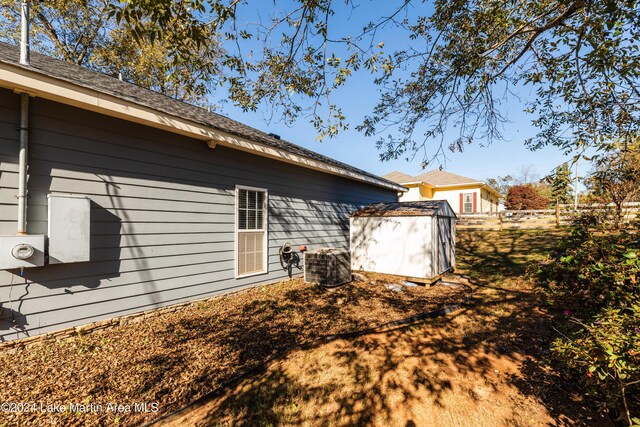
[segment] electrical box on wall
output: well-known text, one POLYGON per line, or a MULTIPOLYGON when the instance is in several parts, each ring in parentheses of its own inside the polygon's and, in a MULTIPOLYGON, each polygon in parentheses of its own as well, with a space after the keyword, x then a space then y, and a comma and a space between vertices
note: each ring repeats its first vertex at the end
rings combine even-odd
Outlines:
POLYGON ((90 201, 89 197, 63 194, 49 194, 48 199, 48 244, 49 264, 84 262, 90 260, 90 201))
POLYGON ((0 236, 0 270, 8 269, 44 266, 45 235, 18 235, 16 236, 0 236))

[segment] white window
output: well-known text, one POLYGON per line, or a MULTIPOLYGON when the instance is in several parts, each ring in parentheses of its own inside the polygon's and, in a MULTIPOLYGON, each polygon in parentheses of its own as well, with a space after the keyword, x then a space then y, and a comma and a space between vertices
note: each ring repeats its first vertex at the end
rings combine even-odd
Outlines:
POLYGON ((236 186, 236 277, 243 277, 267 272, 267 190, 258 188, 236 186))
POLYGON ((463 193, 463 213, 473 213, 473 193, 463 193))

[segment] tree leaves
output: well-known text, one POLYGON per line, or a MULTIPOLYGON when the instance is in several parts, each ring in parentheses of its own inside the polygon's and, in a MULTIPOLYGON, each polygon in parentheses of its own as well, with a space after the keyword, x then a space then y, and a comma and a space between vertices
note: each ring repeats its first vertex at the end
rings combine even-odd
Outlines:
POLYGON ((521 185, 516 185, 509 188, 507 196, 506 205, 507 209, 514 210, 524 210, 547 209, 549 202, 549 200, 539 194, 536 187, 532 184, 525 184, 521 185))
MULTIPOLYGON (((174 2, 154 2, 153 13, 150 17, 142 9, 128 8, 115 0, 56 0, 32 4, 34 18, 32 28, 35 47, 47 54, 115 76, 119 76, 128 81, 178 99, 200 105, 208 105, 208 97, 220 80, 221 67, 220 60, 223 51, 215 33, 192 16, 187 24, 181 20, 203 9, 204 5, 199 0, 178 4, 174 2)), ((3 14, 0 18, 0 36, 6 40, 11 40, 19 24, 15 16, 19 10, 20 0, 3 0, 3 14)))
POLYGON ((550 201, 552 205, 570 203, 573 195, 572 188, 572 178, 568 163, 563 163, 554 170, 554 173, 545 178, 546 183, 551 187, 551 197, 550 201))
MULTIPOLYGON (((634 0, 571 0, 567 1, 531 0, 436 0, 431 8, 418 1, 404 0, 386 6, 388 10, 361 27, 355 25, 342 35, 335 32, 334 23, 347 10, 356 11, 359 4, 354 0, 337 3, 327 0, 297 0, 281 5, 275 2, 278 11, 252 25, 243 25, 254 11, 247 0, 188 0, 184 2, 140 0, 88 0, 88 6, 105 11, 106 19, 95 24, 108 39, 113 28, 124 29, 140 48, 138 59, 148 44, 163 52, 172 69, 167 75, 176 83, 190 75, 183 69, 195 73, 194 82, 176 92, 193 93, 197 102, 213 92, 218 83, 227 86, 231 101, 249 111, 264 106, 275 118, 290 122, 304 116, 316 127, 320 138, 331 137, 352 124, 352 118, 344 116, 333 94, 361 73, 372 73, 381 93, 377 104, 356 128, 368 136, 377 136, 382 160, 420 156, 425 164, 444 154, 443 147, 461 151, 467 144, 480 141, 483 145, 500 138, 511 105, 524 85, 531 88, 525 109, 540 132, 526 143, 534 150, 551 144, 567 152, 589 148, 610 151, 615 141, 628 141, 636 137, 640 129, 640 13, 634 0), (395 45, 379 39, 384 32, 407 42, 395 45)), ((79 57, 63 55, 64 48, 51 49, 68 60, 79 57)), ((97 46, 101 43, 88 44, 83 38, 79 46, 97 46)))

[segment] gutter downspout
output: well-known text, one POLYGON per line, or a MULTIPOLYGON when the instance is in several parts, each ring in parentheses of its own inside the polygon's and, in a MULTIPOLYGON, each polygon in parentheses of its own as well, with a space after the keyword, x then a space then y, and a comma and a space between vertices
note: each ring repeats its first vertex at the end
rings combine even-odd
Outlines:
POLYGON ((18 170, 19 168, 18 197, 18 235, 22 235, 27 234, 26 224, 27 222, 27 193, 28 153, 29 112, 29 95, 25 93, 20 93, 20 140, 19 161, 18 170))
MULTIPOLYGON (((20 93, 20 139, 19 162, 18 168, 19 170, 18 195, 18 235, 22 235, 27 234, 27 197, 28 159, 29 115, 29 95, 26 93, 20 93)), ((21 30, 20 63, 23 65, 30 65, 29 32, 29 0, 23 0, 21 4, 21 30)))

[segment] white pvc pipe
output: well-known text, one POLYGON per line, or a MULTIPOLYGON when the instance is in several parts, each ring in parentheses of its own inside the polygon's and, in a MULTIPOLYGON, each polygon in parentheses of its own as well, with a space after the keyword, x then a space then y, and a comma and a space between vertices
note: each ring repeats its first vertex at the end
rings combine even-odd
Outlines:
POLYGON ((30 6, 28 0, 23 0, 21 4, 21 32, 20 55, 20 64, 26 65, 30 65, 30 57, 29 34, 29 18, 30 6))
MULTIPOLYGON (((20 146, 18 160, 19 173, 18 192, 18 234, 27 234, 27 195, 28 155, 29 109, 29 95, 25 93, 20 93, 20 146)), ((29 19, 30 5, 28 0, 22 0, 21 5, 21 32, 20 55, 20 63, 24 65, 30 65, 29 26, 29 19)))
POLYGON ((27 185, 28 163, 28 149, 29 115, 29 95, 25 93, 20 93, 20 146, 18 162, 19 171, 18 194, 18 234, 27 234, 27 185))

